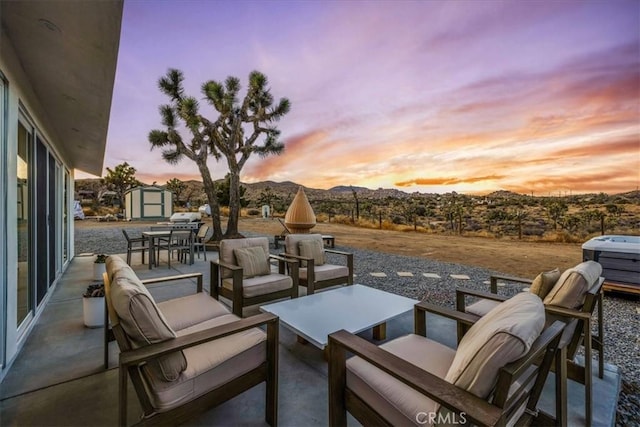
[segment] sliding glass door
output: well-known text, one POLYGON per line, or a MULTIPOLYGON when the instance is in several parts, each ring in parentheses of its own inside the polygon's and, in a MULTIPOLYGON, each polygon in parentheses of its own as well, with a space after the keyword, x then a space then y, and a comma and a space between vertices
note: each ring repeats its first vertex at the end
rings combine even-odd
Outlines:
POLYGON ((33 288, 31 284, 33 275, 32 224, 33 219, 31 214, 32 194, 33 144, 34 129, 25 121, 20 120, 18 124, 17 177, 17 253, 18 257, 17 292, 17 324, 19 329, 32 314, 34 306, 33 288))

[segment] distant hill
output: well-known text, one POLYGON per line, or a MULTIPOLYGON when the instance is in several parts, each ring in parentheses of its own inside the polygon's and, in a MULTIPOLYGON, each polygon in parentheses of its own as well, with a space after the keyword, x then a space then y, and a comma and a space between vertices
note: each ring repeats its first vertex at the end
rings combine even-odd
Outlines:
POLYGON ((371 191, 371 190, 365 187, 353 186, 344 186, 340 185, 342 186, 336 186, 329 189, 328 191, 335 192, 347 192, 352 193, 353 189, 357 192, 371 191))
MULTIPOLYGON (((380 188, 373 190, 365 187, 341 185, 333 187, 327 190, 308 187, 290 181, 279 182, 271 181, 263 181, 254 183, 241 183, 246 188, 245 199, 255 205, 263 192, 268 188, 277 197, 286 201, 292 200, 298 190, 302 186, 307 196, 311 202, 320 202, 332 200, 341 201, 353 200, 352 190, 356 191, 359 199, 381 200, 390 198, 403 199, 414 197, 431 198, 439 200, 444 194, 409 193, 396 189, 388 189, 380 188)), ((631 202, 640 202, 640 191, 634 190, 628 192, 610 195, 594 194, 566 195, 565 197, 575 200, 579 199, 584 201, 597 200, 601 203, 614 203, 622 199, 631 202)), ((207 203, 202 182, 197 180, 186 180, 185 189, 181 194, 181 200, 191 200, 192 204, 199 203, 207 203)), ((98 177, 97 179, 79 179, 75 181, 76 198, 80 193, 84 195, 90 193, 97 194, 105 190, 98 177)), ((517 199, 531 196, 504 190, 498 190, 483 196, 470 196, 479 199, 517 199)), ((547 196, 535 196, 542 198, 547 196)))

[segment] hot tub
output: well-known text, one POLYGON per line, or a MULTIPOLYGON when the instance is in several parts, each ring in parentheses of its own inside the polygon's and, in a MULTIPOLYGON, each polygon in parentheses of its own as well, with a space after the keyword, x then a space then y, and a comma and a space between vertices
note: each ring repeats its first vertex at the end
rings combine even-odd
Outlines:
POLYGON ((602 275, 608 283, 624 285, 626 291, 627 290, 640 293, 640 236, 610 235, 596 237, 591 239, 582 245, 583 253, 583 260, 593 260, 598 262, 602 265, 603 271, 602 275))

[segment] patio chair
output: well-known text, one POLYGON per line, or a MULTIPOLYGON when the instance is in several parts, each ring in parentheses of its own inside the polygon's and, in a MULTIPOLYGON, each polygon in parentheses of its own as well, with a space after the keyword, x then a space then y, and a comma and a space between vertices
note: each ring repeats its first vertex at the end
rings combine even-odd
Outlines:
POLYGON ((203 253, 205 262, 207 260, 205 240, 207 234, 209 229, 208 225, 203 224, 199 229, 197 233, 194 237, 194 243, 193 241, 194 248, 194 252, 197 253, 198 259, 200 258, 200 253, 203 253))
POLYGON ((171 260, 173 257, 174 251, 178 256, 178 261, 191 264, 193 260, 193 253, 194 249, 193 242, 194 235, 191 230, 177 229, 171 229, 168 239, 159 241, 157 247, 158 257, 155 259, 159 260, 161 250, 167 250, 167 256, 168 268, 171 268, 171 260), (188 262, 186 260, 188 256, 188 262))
MULTIPOLYGON (((347 410, 363 425, 391 426, 398 425, 480 425, 484 426, 505 425, 525 425, 532 421, 566 425, 566 408, 562 406, 562 399, 557 399, 555 420, 542 412, 536 407, 552 363, 562 367, 565 349, 558 346, 564 325, 560 320, 544 330, 544 309, 541 300, 535 295, 521 294, 480 319, 443 307, 421 302, 414 306, 415 333, 398 338, 378 346, 343 330, 329 335, 329 426, 343 426, 347 424, 347 410), (426 312, 432 312, 471 326, 455 350, 426 337, 426 312), (539 366, 532 363, 539 356, 543 361, 539 366), (355 356, 346 360, 347 351, 355 356)), ((556 381, 556 393, 562 395, 566 392, 561 381, 556 381)))
POLYGON ((235 315, 242 317, 244 307, 282 298, 298 298, 298 261, 269 254, 269 240, 265 237, 239 239, 224 239, 220 242, 219 259, 211 261, 210 269, 210 287, 213 297, 218 299, 220 295, 232 301, 232 310, 235 315), (278 264, 278 272, 272 272, 270 260, 276 260, 278 264), (286 264, 291 274, 284 274, 286 264))
MULTIPOLYGON (((585 385, 585 404, 586 410, 585 419, 588 426, 592 422, 592 348, 598 351, 598 376, 603 379, 604 367, 604 354, 603 337, 604 333, 602 305, 604 277, 599 277, 603 269, 599 263, 592 261, 586 261, 560 274, 559 269, 542 273, 533 280, 504 276, 491 276, 491 293, 461 288, 456 290, 456 307, 458 311, 467 313, 477 317, 483 316, 494 307, 499 305, 509 297, 497 295, 497 280, 529 284, 529 291, 543 298, 548 325, 557 319, 567 323, 561 342, 567 349, 566 369, 568 378, 585 385), (584 348, 584 365, 578 363, 575 359, 581 344, 584 348), (598 308, 597 335, 592 334, 593 317, 596 307, 598 308), (466 297, 481 298, 472 304, 466 306, 466 297)), ((462 324, 458 331, 459 336, 465 332, 462 324)))
POLYGON ((127 393, 129 376, 144 413, 140 424, 177 425, 261 383, 266 382, 265 420, 271 425, 277 425, 278 317, 268 314, 262 314, 243 320, 229 313, 223 305, 203 292, 201 281, 196 294, 157 303, 133 271, 122 259, 112 256, 107 259, 107 271, 104 275, 106 302, 115 337, 121 350, 119 361, 119 425, 124 426, 127 422, 127 393), (266 326, 266 333, 259 327, 266 326))
POLYGON ((301 286, 307 287, 307 295, 313 294, 316 290, 342 284, 353 285, 353 254, 331 249, 325 249, 322 235, 318 234, 288 234, 285 239, 285 252, 282 256, 298 259, 301 263, 299 271, 299 281, 301 286), (325 254, 327 253, 335 254, 345 257, 346 265, 327 264, 325 254))
POLYGON ((147 238, 142 236, 133 238, 129 236, 129 235, 125 229, 122 229, 122 233, 127 241, 127 264, 131 265, 132 252, 141 252, 141 261, 143 265, 145 262, 145 252, 149 250, 148 242, 147 238))

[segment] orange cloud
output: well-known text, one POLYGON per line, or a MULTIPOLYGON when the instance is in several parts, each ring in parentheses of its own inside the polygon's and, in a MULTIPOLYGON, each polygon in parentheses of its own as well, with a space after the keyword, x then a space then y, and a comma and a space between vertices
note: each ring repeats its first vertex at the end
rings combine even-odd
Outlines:
POLYGON ((406 187, 416 185, 430 186, 437 185, 471 184, 484 181, 495 180, 499 180, 506 177, 503 175, 491 175, 487 176, 462 178, 416 178, 411 180, 400 182, 396 182, 395 185, 401 187, 406 187))

